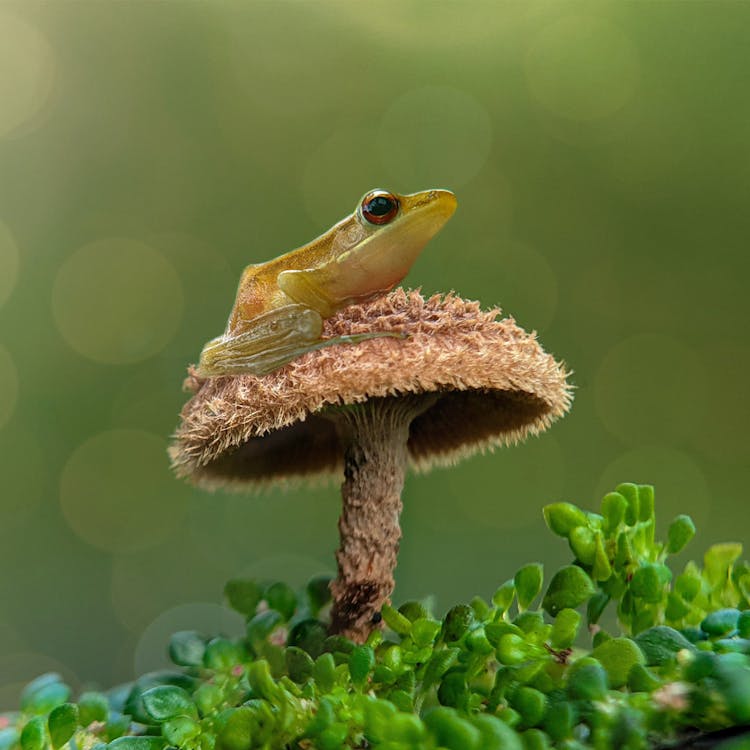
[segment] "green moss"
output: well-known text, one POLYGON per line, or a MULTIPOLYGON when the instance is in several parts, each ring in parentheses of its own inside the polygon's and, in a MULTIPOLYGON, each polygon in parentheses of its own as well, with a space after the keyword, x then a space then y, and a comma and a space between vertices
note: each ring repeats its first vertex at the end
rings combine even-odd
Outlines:
POLYGON ((106 694, 88 691, 71 703, 71 692, 58 675, 42 675, 22 692, 19 712, 1 715, 0 750, 275 750, 340 750, 362 748, 389 750, 520 750, 524 748, 645 748, 688 731, 718 729, 750 722, 750 608, 747 600, 750 566, 739 561, 742 549, 734 543, 710 547, 701 566, 691 562, 676 576, 666 563, 669 555, 682 549, 695 532, 691 520, 682 515, 670 525, 667 542, 656 541, 653 489, 626 483, 604 497, 598 514, 565 502, 546 507, 544 516, 553 533, 566 539, 575 559, 551 576, 540 607, 531 607, 545 587, 541 563, 526 564, 496 590, 489 603, 479 597, 453 607, 440 619, 424 603, 412 602, 382 609, 385 631, 375 631, 364 645, 327 632, 328 579, 315 579, 298 593, 279 581, 266 587, 254 581, 234 580, 226 586, 227 601, 248 620, 243 638, 207 638, 192 630, 174 634, 168 646, 176 670, 150 674, 106 694), (618 632, 601 630, 600 621, 615 622, 618 632), (588 620, 590 639, 583 643, 583 616, 588 620))

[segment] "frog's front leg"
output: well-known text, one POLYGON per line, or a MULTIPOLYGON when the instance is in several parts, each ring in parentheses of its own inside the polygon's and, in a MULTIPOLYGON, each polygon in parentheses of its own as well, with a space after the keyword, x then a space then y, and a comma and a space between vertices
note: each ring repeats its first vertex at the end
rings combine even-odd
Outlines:
POLYGON ((371 333, 322 339, 323 319, 318 312, 302 304, 292 304, 268 311, 245 323, 241 332, 236 334, 225 334, 209 342, 202 351, 198 368, 198 374, 205 377, 244 374, 263 375, 273 371, 305 353, 336 344, 354 344, 367 339, 388 334, 371 333))

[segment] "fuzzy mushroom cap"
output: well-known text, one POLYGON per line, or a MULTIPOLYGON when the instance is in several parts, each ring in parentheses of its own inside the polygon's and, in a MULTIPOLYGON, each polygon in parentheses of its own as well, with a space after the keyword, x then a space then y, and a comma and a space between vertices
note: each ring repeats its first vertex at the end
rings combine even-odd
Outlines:
POLYGON ((367 400, 422 396, 430 405, 411 423, 408 441, 409 462, 416 470, 453 463, 470 454, 517 441, 540 432, 569 409, 572 399, 567 369, 542 350, 535 336, 518 327, 512 318, 499 319, 500 309, 481 310, 478 303, 451 295, 423 298, 419 292, 398 289, 373 301, 348 307, 325 321, 324 337, 380 331, 408 333, 406 338, 377 337, 354 345, 336 345, 308 353, 266 376, 243 375, 202 379, 191 369, 184 386, 195 394, 184 407, 170 452, 175 472, 204 487, 250 488, 281 480, 341 476, 344 450, 335 422, 325 414, 367 400))

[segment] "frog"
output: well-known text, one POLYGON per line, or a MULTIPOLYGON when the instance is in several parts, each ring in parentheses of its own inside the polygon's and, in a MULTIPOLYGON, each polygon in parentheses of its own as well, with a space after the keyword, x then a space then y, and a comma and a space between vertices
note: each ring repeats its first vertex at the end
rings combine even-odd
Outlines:
POLYGON ((405 334, 393 331, 377 331, 323 338, 324 321, 346 307, 369 301, 387 293, 403 280, 427 243, 453 215, 457 205, 456 196, 450 190, 432 189, 404 195, 382 189, 373 189, 364 194, 353 212, 314 240, 270 261, 248 265, 242 273, 233 307, 224 333, 203 346, 196 373, 205 378, 246 374, 261 376, 271 373, 306 353, 335 345, 355 345, 372 338, 383 337, 403 338, 405 334))

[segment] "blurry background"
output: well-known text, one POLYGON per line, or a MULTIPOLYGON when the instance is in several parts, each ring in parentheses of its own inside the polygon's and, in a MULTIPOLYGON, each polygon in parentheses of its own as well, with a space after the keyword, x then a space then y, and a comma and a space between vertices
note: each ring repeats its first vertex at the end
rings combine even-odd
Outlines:
POLYGON ((249 497, 196 491, 171 477, 164 450, 182 404, 183 369, 225 325, 242 267, 302 245, 352 210, 363 192, 377 185, 403 192, 438 186, 456 190, 460 210, 415 265, 406 283, 500 305, 575 370, 576 400, 571 414, 538 440, 407 481, 396 601, 436 593, 438 609, 491 591, 525 561, 542 560, 550 571, 569 556, 542 526, 541 505, 565 498, 591 507, 619 481, 655 482, 662 529, 676 512, 692 513, 700 531, 688 553, 720 540, 750 541, 747 507, 750 343, 747 295, 750 169, 747 28, 750 6, 743 3, 502 2, 10 2, 4 1, 0 15, 0 707, 15 706, 19 685, 46 669, 59 669, 75 683, 111 684, 163 663, 167 634, 182 627, 239 632, 239 622, 219 607, 224 580, 244 573, 298 583, 333 566, 339 498, 335 487, 249 497))

